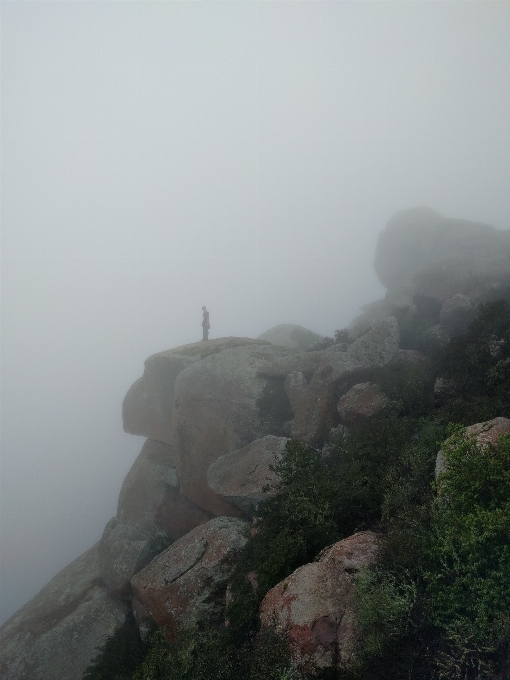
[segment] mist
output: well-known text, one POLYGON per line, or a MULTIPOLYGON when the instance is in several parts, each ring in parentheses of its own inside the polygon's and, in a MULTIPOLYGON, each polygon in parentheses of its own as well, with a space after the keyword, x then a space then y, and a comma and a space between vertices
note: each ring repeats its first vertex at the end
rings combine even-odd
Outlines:
POLYGON ((210 310, 211 338, 233 335, 255 337, 278 323, 295 323, 327 336, 350 323, 360 306, 385 295, 372 266, 378 234, 395 211, 424 204, 444 214, 510 229, 510 4, 506 2, 304 2, 220 1, 2 2, 2 191, 1 598, 0 623, 33 596, 54 574, 96 542, 115 511, 120 485, 145 440, 122 432, 121 403, 128 388, 142 373, 144 360, 153 353, 201 339, 202 304, 210 310))

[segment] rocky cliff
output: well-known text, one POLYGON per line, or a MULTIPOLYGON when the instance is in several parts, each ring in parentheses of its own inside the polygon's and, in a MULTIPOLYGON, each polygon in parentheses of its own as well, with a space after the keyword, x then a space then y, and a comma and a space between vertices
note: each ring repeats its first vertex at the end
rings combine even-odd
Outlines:
MULTIPOLYGON (((33 600, 14 615, 0 630, 0 679, 5 680, 79 680, 103 640, 121 627, 131 611, 140 625, 150 617, 174 636, 179 625, 198 619, 200 611, 221 609, 232 567, 246 539, 259 504, 270 496, 265 484, 276 481, 273 468, 290 436, 319 449, 349 427, 364 422, 385 407, 389 400, 372 380, 381 367, 424 360, 415 347, 427 352, 465 329, 480 302, 505 293, 510 277, 510 235, 487 226, 443 218, 427 208, 399 212, 381 233, 374 264, 381 282, 389 288, 385 299, 372 304, 352 323, 349 342, 313 351, 318 335, 296 326, 284 325, 254 339, 229 337, 179 347, 148 357, 143 374, 126 393, 122 411, 125 432, 148 437, 122 486, 116 516, 107 525, 99 543, 54 578, 33 600)), ((353 564, 368 564, 375 555, 379 537, 367 532, 327 552, 313 567, 303 568, 264 600, 263 618, 275 615, 312 640, 310 655, 295 641, 294 652, 307 668, 315 654, 317 664, 327 666, 348 644, 347 637, 337 638, 341 626, 351 629, 352 587, 344 551, 358 544, 363 548, 348 557, 353 564), (338 608, 333 590, 321 601, 319 581, 333 576, 341 580, 346 593, 338 608), (314 614, 297 610, 290 595, 301 581, 314 602, 314 614)))

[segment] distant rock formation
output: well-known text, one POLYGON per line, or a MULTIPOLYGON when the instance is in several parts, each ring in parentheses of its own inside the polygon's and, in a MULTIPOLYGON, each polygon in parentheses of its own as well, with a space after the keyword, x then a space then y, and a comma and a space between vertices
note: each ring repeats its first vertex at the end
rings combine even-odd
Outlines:
POLYGON ((323 341, 324 337, 305 328, 298 325, 288 324, 281 324, 272 328, 258 336, 258 340, 264 340, 272 344, 302 351, 312 348, 316 343, 323 341))
POLYGON ((362 313, 350 325, 350 337, 355 339, 388 315, 395 315, 403 329, 418 318, 422 331, 421 346, 432 353, 446 343, 450 337, 463 333, 476 314, 478 304, 505 297, 510 297, 510 230, 501 231, 487 225, 460 219, 444 218, 437 212, 428 208, 415 208, 401 211, 392 217, 378 239, 374 266, 380 281, 388 289, 385 298, 362 306, 362 313))
POLYGON ((391 290, 407 288, 413 293, 434 297, 442 301, 459 293, 469 295, 475 288, 510 279, 510 231, 499 231, 491 226, 470 221, 443 217, 435 211, 425 207, 401 211, 392 217, 378 239, 374 266, 381 283, 391 290))

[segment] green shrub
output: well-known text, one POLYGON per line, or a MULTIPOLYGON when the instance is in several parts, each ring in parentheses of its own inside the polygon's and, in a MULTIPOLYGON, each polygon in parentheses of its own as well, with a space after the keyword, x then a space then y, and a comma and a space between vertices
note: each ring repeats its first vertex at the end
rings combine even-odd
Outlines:
POLYGON ((480 446, 473 437, 467 438, 462 429, 457 429, 443 446, 447 469, 438 479, 439 495, 434 508, 435 535, 432 550, 433 568, 426 574, 433 621, 444 630, 443 666, 446 659, 451 667, 458 668, 459 678, 474 678, 497 677, 502 656, 506 658, 509 652, 510 570, 510 436, 502 436, 496 444, 487 443, 480 446))
POLYGON ((130 680, 133 673, 147 651, 148 646, 141 640, 137 626, 131 614, 126 617, 125 624, 105 640, 98 653, 89 665, 83 676, 83 680, 130 680))
POLYGON ((363 653, 369 656, 380 655, 388 644, 392 644, 400 637, 407 632, 411 624, 411 614, 417 599, 417 586, 410 576, 401 574, 397 575, 387 571, 363 569, 356 578, 357 610, 357 621, 363 641, 363 653))
POLYGON ((233 598, 228 615, 234 630, 247 632, 256 627, 258 606, 267 591, 300 566, 313 560, 323 548, 359 530, 365 529, 380 521, 384 490, 384 481, 390 467, 408 442, 414 427, 412 421, 390 414, 364 428, 354 431, 340 446, 329 451, 327 456, 295 440, 289 440, 285 453, 275 468, 280 480, 277 486, 278 494, 260 507, 256 534, 250 538, 236 567, 232 581, 233 598), (258 587, 255 591, 247 577, 248 572, 257 573, 258 587))
POLYGON ((257 635, 247 639, 239 646, 228 628, 219 626, 201 630, 197 627, 181 631, 177 640, 173 645, 167 645, 161 633, 154 635, 151 641, 149 652, 132 677, 132 680, 241 680, 298 680, 302 677, 291 667, 288 643, 285 637, 270 629, 264 629, 257 635))
POLYGON ((510 358, 510 313, 507 305, 503 300, 481 306, 477 318, 470 324, 467 333, 454 339, 448 345, 442 363, 442 375, 454 383, 461 398, 468 399, 486 394, 493 396, 508 385, 507 359, 510 358))
POLYGON ((434 376, 428 363, 423 361, 417 362, 401 361, 392 366, 383 367, 374 372, 373 379, 381 388, 384 393, 392 400, 393 408, 401 415, 417 417, 428 415, 432 412, 434 401, 433 394, 434 376))

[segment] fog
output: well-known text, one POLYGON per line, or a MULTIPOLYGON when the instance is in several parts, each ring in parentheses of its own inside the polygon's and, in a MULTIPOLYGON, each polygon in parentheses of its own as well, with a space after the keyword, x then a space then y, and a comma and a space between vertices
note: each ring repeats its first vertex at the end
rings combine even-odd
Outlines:
POLYGON ((107 521, 115 514, 118 489, 145 440, 122 432, 121 405, 126 390, 142 373, 144 359, 153 353, 201 339, 202 304, 210 310, 211 336, 256 336, 278 323, 297 323, 325 335, 349 324, 361 305, 385 295, 371 267, 378 234, 394 211, 423 204, 448 215, 510 228, 510 4, 506 2, 271 2, 255 1, 69 2, 2 2, 2 281, 1 622, 34 595, 54 574, 98 540, 107 521))

